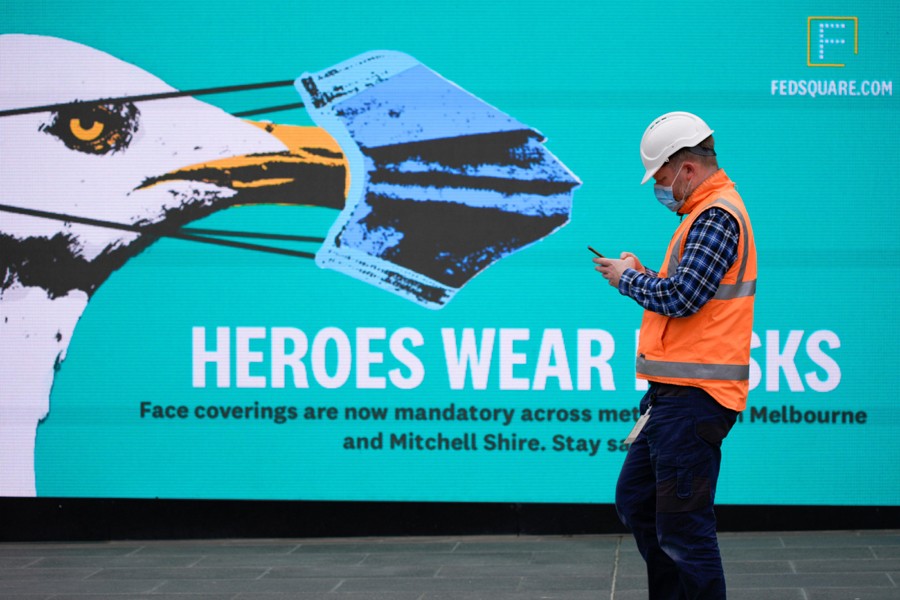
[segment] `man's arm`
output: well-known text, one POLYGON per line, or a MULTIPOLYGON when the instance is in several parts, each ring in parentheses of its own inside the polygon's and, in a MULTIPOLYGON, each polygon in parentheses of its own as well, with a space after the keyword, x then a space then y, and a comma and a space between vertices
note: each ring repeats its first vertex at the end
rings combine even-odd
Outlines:
POLYGON ((737 221, 727 211, 714 207, 703 212, 692 225, 688 232, 684 252, 675 273, 663 278, 629 269, 624 272, 618 283, 620 293, 629 296, 646 309, 671 317, 680 317, 692 315, 714 296, 724 275, 737 257, 739 238, 739 227, 737 221))

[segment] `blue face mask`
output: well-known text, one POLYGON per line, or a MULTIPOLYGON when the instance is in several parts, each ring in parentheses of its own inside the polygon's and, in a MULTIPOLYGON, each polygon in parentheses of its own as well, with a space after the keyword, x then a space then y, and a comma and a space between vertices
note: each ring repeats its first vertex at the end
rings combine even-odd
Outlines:
POLYGON ((667 208, 673 212, 677 212, 683 205, 686 198, 682 198, 679 202, 674 196, 673 187, 675 181, 680 173, 681 167, 680 167, 672 181, 673 185, 665 186, 658 184, 654 185, 654 193, 658 201, 667 208))

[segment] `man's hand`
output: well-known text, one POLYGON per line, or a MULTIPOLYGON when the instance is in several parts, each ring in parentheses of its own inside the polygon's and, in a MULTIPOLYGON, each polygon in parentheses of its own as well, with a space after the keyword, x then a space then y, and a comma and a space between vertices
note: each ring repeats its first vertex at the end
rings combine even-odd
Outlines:
POLYGON ((611 286, 617 287, 622 275, 627 268, 635 269, 642 272, 644 269, 642 265, 635 255, 627 252, 623 252, 620 259, 598 258, 594 258, 595 270, 601 273, 611 286))

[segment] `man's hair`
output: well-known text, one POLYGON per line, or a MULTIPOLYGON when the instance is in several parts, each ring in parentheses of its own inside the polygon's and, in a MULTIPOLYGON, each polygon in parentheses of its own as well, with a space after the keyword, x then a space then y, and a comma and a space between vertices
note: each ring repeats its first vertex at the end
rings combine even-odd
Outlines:
POLYGON ((714 145, 714 140, 712 134, 695 146, 682 148, 671 155, 668 160, 674 167, 678 167, 689 157, 705 167, 718 168, 717 160, 714 145))

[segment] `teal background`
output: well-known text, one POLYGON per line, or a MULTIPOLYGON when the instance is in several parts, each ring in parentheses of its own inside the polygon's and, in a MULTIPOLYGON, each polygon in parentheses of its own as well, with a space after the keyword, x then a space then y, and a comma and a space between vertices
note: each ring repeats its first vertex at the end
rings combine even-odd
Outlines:
MULTIPOLYGON (((835 332, 842 345, 825 351, 841 368, 841 383, 831 392, 790 392, 783 374, 778 392, 756 387, 749 406, 866 410, 865 425, 739 424, 726 441, 718 502, 730 504, 900 505, 900 421, 891 389, 898 363, 896 298, 900 290, 900 222, 896 206, 899 93, 883 97, 773 97, 772 79, 898 79, 900 8, 894 3, 830 2, 714 3, 639 2, 626 4, 459 1, 452 5, 416 2, 356 3, 208 1, 137 3, 3 1, 1 31, 57 36, 97 48, 186 89, 290 79, 377 48, 404 51, 477 96, 547 135, 547 147, 581 179, 569 225, 543 241, 498 263, 471 281, 442 311, 432 311, 304 260, 163 239, 115 273, 91 300, 54 383, 49 417, 39 428, 36 456, 39 496, 540 502, 610 502, 623 453, 457 453, 342 450, 343 437, 413 429, 397 423, 150 422, 137 416, 140 401, 177 404, 235 404, 359 406, 381 405, 576 408, 632 408, 641 396, 633 380, 634 332, 640 321, 640 308, 608 287, 592 268, 586 243, 611 256, 628 249, 652 267, 659 264, 677 220, 654 201, 650 186, 640 187, 639 137, 652 118, 674 109, 696 112, 714 128, 720 164, 737 183, 753 218, 760 258, 755 330, 764 343, 767 331, 779 331, 782 346, 791 330, 835 332), (414 351, 425 363, 426 379, 416 390, 356 390, 351 383, 337 390, 191 388, 191 327, 298 327, 311 337, 322 327, 339 326, 351 336, 356 327, 417 328, 427 343, 414 351), (487 390, 450 390, 444 370, 440 328, 529 328, 532 340, 516 347, 531 359, 515 373, 530 378, 544 328, 561 328, 574 371, 577 329, 605 329, 615 337, 615 390, 560 391, 552 378, 546 391, 499 391, 495 364, 487 390), (806 66, 807 16, 856 15, 860 24, 860 52, 842 70, 806 66)), ((234 208, 205 219, 199 226, 324 236, 338 213, 309 207, 234 208)), ((549 440, 556 433, 607 440, 624 438, 631 424, 594 423, 514 425, 509 428, 438 423, 414 428, 421 433, 503 432, 549 440)), ((231 112, 300 101, 289 88, 201 98, 231 112)), ((301 110, 261 116, 281 123, 313 124, 301 110)), ((801 347, 796 363, 800 374, 821 371, 801 347)), ((765 348, 754 348, 752 357, 766 370, 765 348)))

